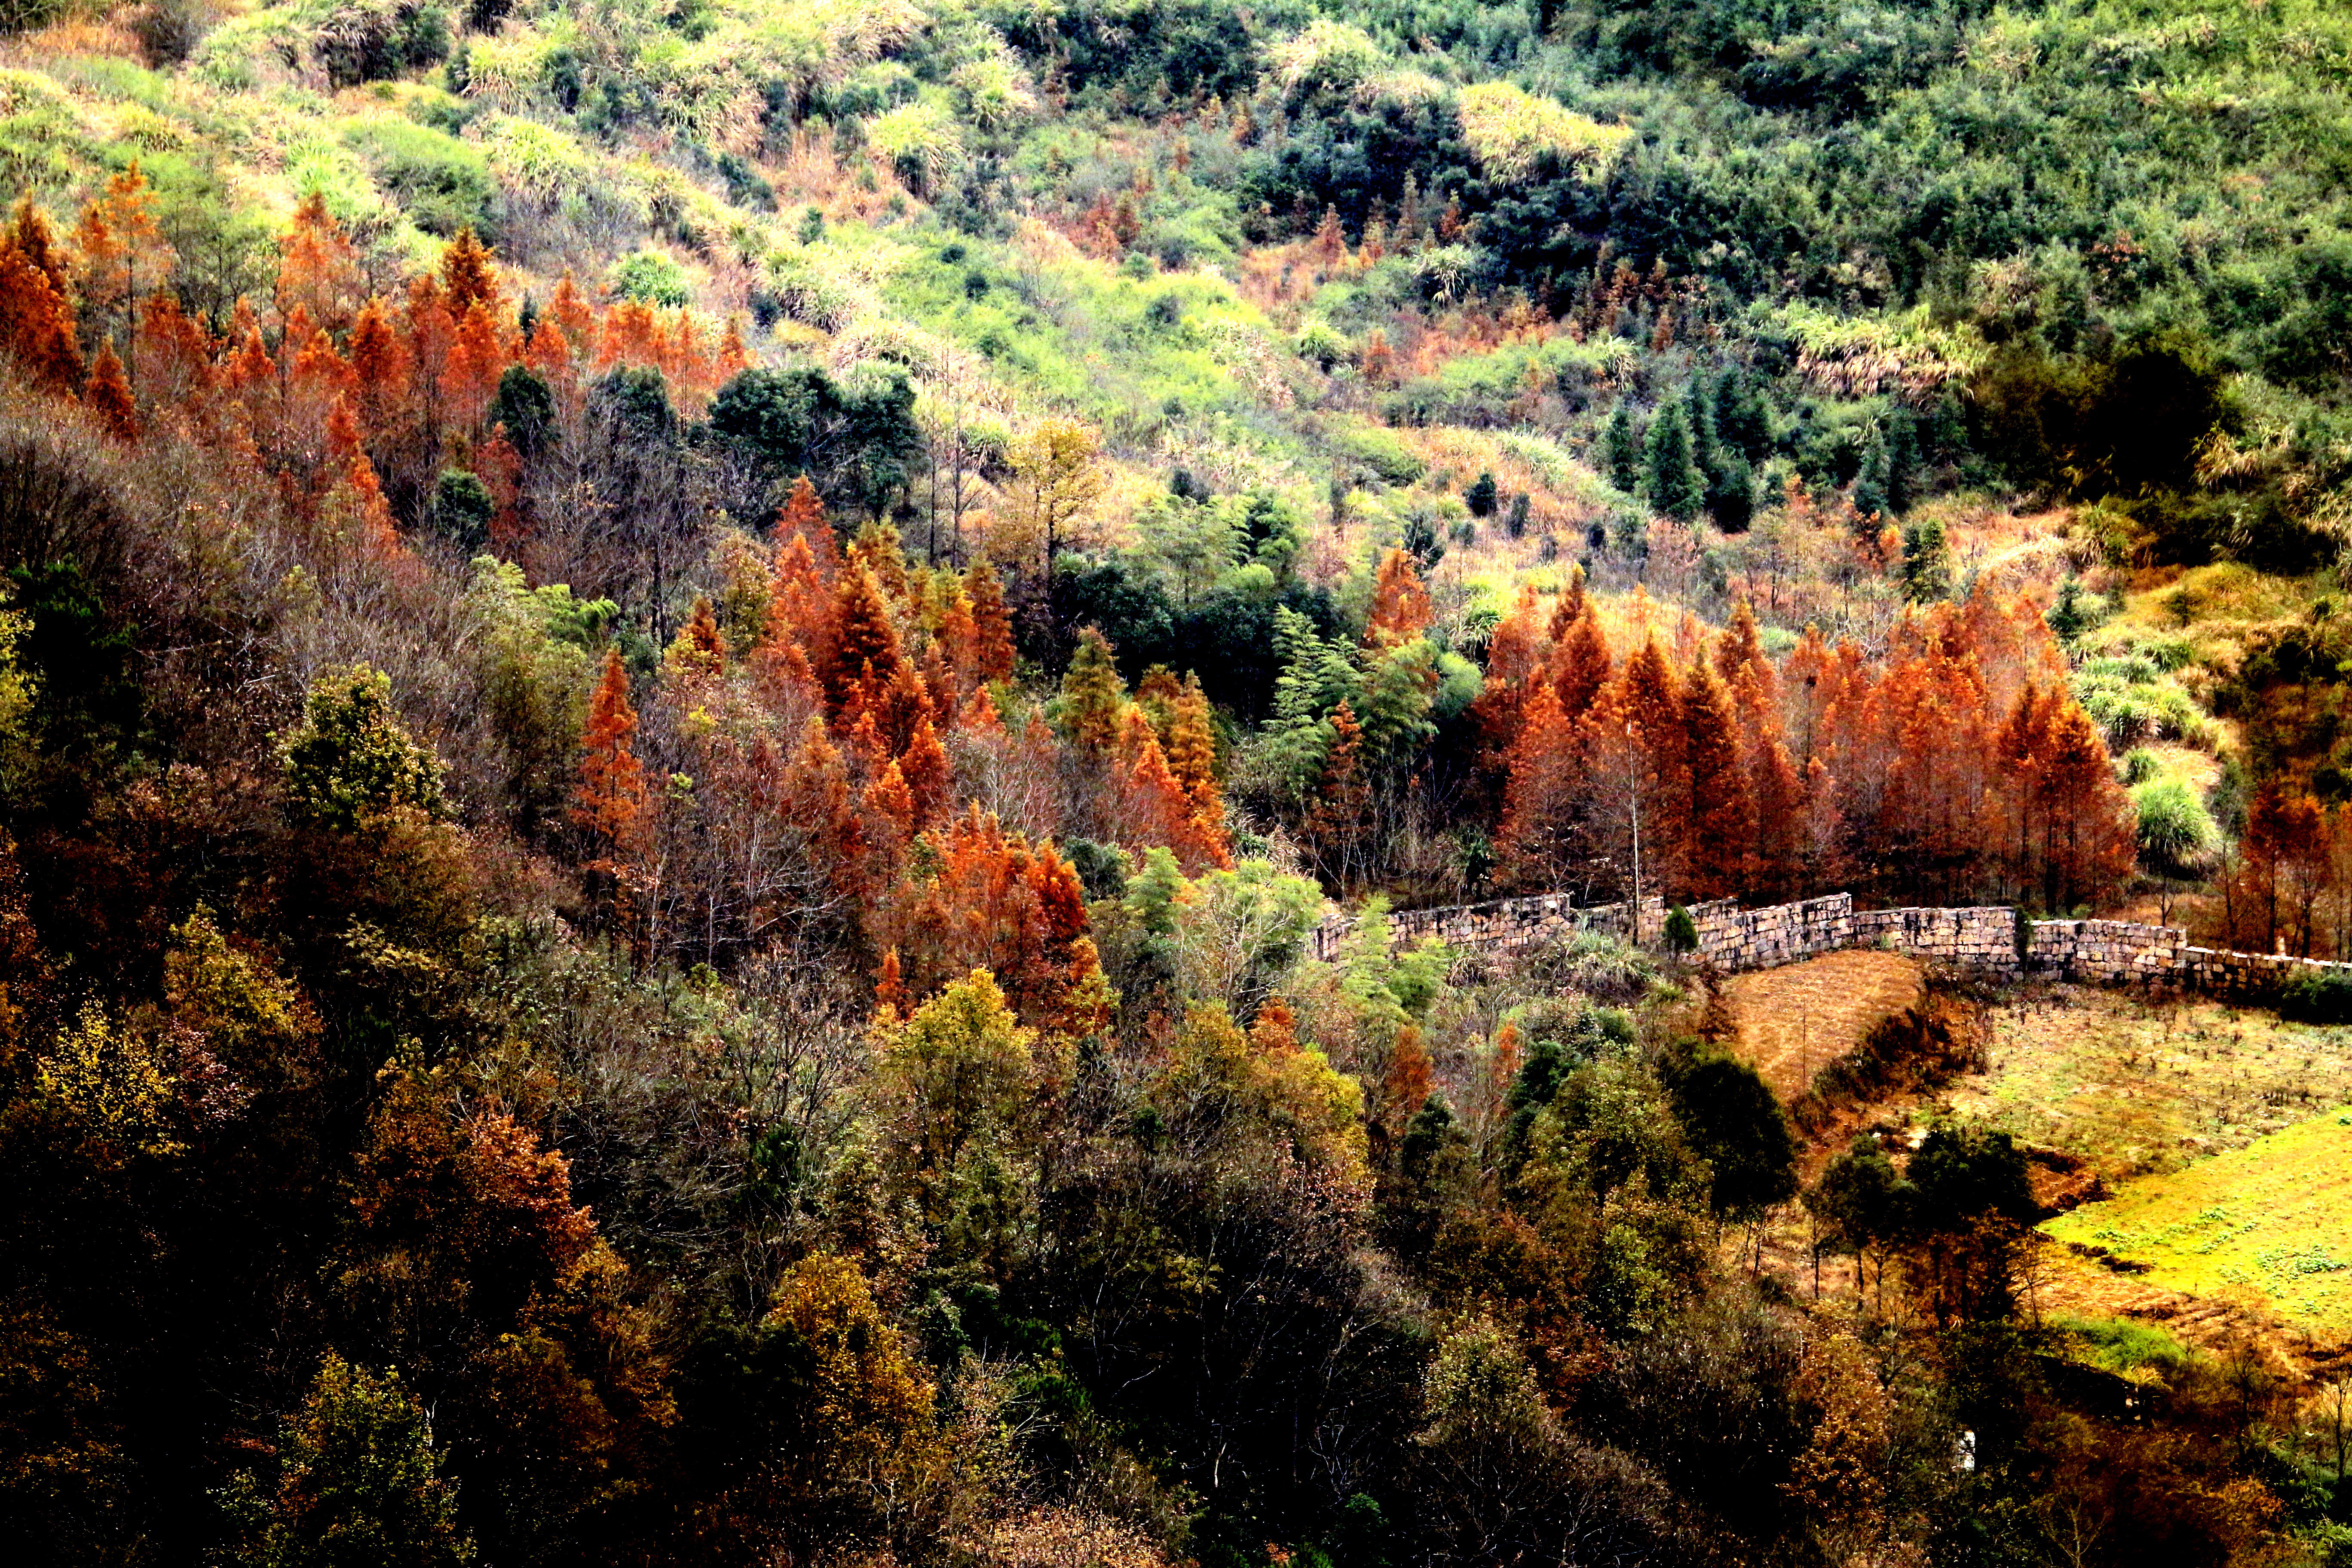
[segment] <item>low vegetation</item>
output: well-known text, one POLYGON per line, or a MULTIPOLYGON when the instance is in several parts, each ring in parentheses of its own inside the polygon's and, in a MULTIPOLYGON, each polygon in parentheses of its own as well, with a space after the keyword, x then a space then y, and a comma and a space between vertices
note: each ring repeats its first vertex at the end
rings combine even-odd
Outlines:
POLYGON ((2352 1291, 2341 1277, 2352 1268, 2352 1193, 2347 1192, 2347 1155, 2352 1149, 2352 1112, 2331 1110, 2167 1174, 2136 1181, 2107 1200, 2059 1217, 2045 1227, 2053 1239, 2108 1255, 2145 1273, 2149 1282, 2203 1296, 2246 1297, 2310 1330, 2337 1336, 2352 1330, 2352 1291))

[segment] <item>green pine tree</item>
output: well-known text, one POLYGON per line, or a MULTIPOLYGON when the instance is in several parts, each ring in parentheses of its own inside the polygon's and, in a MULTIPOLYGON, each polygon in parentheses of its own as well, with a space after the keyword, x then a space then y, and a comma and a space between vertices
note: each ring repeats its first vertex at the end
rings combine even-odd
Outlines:
POLYGON ((1916 499, 1915 477, 1919 458, 1916 422, 1909 411, 1898 408, 1890 415, 1887 424, 1885 482, 1885 513, 1891 518, 1900 519, 1909 511, 1916 499))
POLYGON ((1608 424, 1602 438, 1602 465, 1611 485, 1630 495, 1638 491, 1641 476, 1641 445, 1628 400, 1620 400, 1608 424))
POLYGON ((1653 421, 1645 446, 1646 488, 1652 505, 1659 511, 1680 521, 1689 521, 1699 514, 1705 496, 1704 481, 1693 460, 1690 431, 1680 407, 1664 408, 1653 421))
POLYGON ((1931 518, 1906 528, 1904 532, 1904 552, 1901 566, 1901 579, 1905 597, 1914 603, 1931 603, 1949 597, 1951 588, 1948 547, 1942 521, 1931 518))

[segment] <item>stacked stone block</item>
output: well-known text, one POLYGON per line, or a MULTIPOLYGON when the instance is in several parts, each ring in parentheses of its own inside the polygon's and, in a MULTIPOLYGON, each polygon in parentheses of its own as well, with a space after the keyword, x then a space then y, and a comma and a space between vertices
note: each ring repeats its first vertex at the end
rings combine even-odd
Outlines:
MULTIPOLYGON (((2248 999, 2272 995, 2301 973, 2352 974, 2352 964, 2189 946, 2183 929, 2107 921, 2028 921, 2021 948, 2017 912, 2007 906, 1855 910, 1851 894, 1841 893, 1779 906, 1746 910, 1727 901, 1693 906, 1690 910, 1699 939, 1696 957, 1724 972, 1774 968, 1832 952, 1880 948, 1999 979, 2045 974, 2092 984, 2191 991, 2248 999)), ((1464 955, 1518 952, 1586 930, 1625 937, 1631 927, 1628 904, 1578 906, 1566 895, 1544 895, 1391 915, 1395 944, 1409 949, 1433 936, 1464 955)), ((1327 962, 1338 956, 1352 921, 1339 917, 1312 931, 1307 950, 1327 962)), ((1640 931, 1645 940, 1657 941, 1667 911, 1661 900, 1643 900, 1640 931)))

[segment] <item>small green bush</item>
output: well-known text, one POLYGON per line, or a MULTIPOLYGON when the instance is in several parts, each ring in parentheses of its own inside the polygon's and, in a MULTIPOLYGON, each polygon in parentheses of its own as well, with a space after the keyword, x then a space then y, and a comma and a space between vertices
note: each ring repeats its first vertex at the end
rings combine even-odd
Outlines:
POLYGON ((2327 1026, 2352 1024, 2352 973, 2313 970, 2288 980, 2278 995, 2278 1010, 2283 1017, 2297 1023, 2327 1026))
POLYGON ((1403 447, 1393 436, 1377 426, 1362 426, 1338 432, 1335 445, 1383 484, 1400 487, 1415 483, 1426 473, 1426 464, 1403 447))
POLYGON ((606 280, 607 290, 615 300, 632 300, 666 308, 680 308, 690 302, 693 293, 683 269, 672 258, 659 252, 639 251, 619 259, 609 270, 606 280))
POLYGON ((420 230, 449 238, 468 226, 492 242, 497 238, 492 219, 496 185, 482 151, 441 131, 412 121, 385 119, 362 122, 345 133, 345 142, 363 159, 377 184, 398 204, 420 230))
POLYGON ((2138 784, 2130 791, 2137 819, 2137 837, 2140 858, 2151 869, 2170 875, 2194 875, 2219 845, 2221 835, 2206 806, 2181 779, 2161 775, 2138 784))

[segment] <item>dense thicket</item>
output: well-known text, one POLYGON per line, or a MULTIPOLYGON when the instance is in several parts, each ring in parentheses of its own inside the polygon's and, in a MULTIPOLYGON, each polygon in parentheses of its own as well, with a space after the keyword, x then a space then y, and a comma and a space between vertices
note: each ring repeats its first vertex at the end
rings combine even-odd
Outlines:
MULTIPOLYGON (((2303 565, 2332 551, 2340 485, 2340 23, 2316 7, 1855 5, 1218 6, 283 5, 223 20, 164 1, 29 36, 0 84, 13 208, 0 264, 0 1522, 37 1562, 141 1563, 2284 1563, 2342 1552, 2343 1470, 2254 1354, 2177 1367, 2162 1398, 2087 1373, 2035 1310, 2026 1152, 1958 1125, 1808 1152, 1764 1079, 1727 1053, 1710 976, 1641 945, 1586 937, 1502 974, 1394 942, 1383 903, 1542 889, 1582 898, 1994 900, 2064 911, 2208 879, 2237 941, 2343 952, 2352 916, 2330 616, 2269 626, 2215 700, 2245 720, 2249 752, 2209 795, 2109 753, 2201 723, 2164 649, 2084 660, 2101 595, 1956 556, 1957 489, 2081 501, 2072 569, 2216 557, 2303 565), (215 163, 222 106, 263 108, 272 210, 215 163), (1307 953, 1336 896, 1358 917, 1332 959, 1307 953), (1808 1269, 1766 1254, 1804 1226, 1808 1269)), ((1937 1071, 1885 1034, 1829 1081, 1937 1071)))

